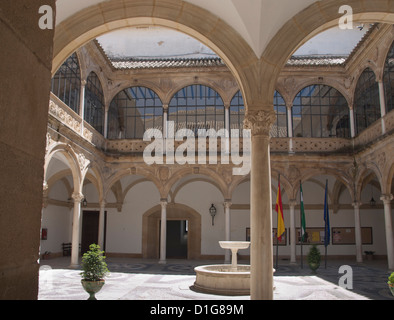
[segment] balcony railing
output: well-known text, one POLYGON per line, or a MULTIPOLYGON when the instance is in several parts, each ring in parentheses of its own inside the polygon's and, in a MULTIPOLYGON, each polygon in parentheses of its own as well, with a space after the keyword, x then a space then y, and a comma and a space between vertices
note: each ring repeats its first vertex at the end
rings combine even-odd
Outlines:
MULTIPOLYGON (((294 138, 271 138, 271 152, 276 153, 286 153, 290 152, 299 153, 338 153, 351 151, 353 147, 361 147, 379 139, 382 135, 382 120, 385 124, 386 132, 390 132, 394 130, 394 109, 381 120, 377 121, 365 130, 354 139, 332 138, 302 138, 298 137, 294 138)), ((124 154, 133 153, 142 153, 151 142, 147 142, 140 139, 107 140, 89 124, 85 121, 51 92, 49 108, 49 113, 60 122, 72 130, 81 137, 99 149, 107 152, 124 154)), ((243 138, 238 139, 233 139, 229 141, 230 151, 233 147, 239 150, 243 150, 243 138)), ((175 140, 174 145, 175 150, 184 142, 175 140)), ((217 150, 221 151, 221 140, 217 138, 217 150)), ((205 146, 209 152, 209 143, 207 139, 205 146)), ((199 146, 197 139, 196 140, 195 149, 198 150, 199 146)))

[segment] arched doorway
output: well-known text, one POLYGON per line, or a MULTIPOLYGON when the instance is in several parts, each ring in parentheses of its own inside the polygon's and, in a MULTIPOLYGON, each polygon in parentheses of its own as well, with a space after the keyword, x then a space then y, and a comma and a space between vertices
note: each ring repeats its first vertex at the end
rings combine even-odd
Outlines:
MULTIPOLYGON (((199 213, 193 209, 185 205, 174 203, 169 203, 167 206, 167 222, 183 222, 187 221, 187 251, 186 258, 192 260, 200 258, 201 252, 201 217, 199 213)), ((142 252, 143 258, 155 259, 159 259, 160 242, 161 205, 159 205, 149 210, 143 215, 142 246, 142 252)), ((169 232, 167 232, 167 241, 170 245, 169 236, 169 232)), ((178 226, 181 227, 181 223, 174 224, 174 227, 178 226)), ((176 256, 178 250, 174 250, 174 259, 176 256)))

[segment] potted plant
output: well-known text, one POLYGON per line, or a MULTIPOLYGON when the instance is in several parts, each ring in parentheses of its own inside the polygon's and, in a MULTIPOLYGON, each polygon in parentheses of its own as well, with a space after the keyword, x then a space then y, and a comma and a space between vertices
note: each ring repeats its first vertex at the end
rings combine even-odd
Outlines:
POLYGON ((394 297, 394 272, 392 273, 391 274, 388 279, 388 284, 391 292, 394 297))
POLYGON ((309 266, 314 274, 316 271, 320 266, 321 257, 320 252, 316 245, 313 245, 310 250, 307 256, 307 259, 309 266))
POLYGON ((368 261, 372 261, 373 260, 373 256, 375 252, 373 251, 364 251, 364 252, 366 255, 366 257, 368 261))
POLYGON ((90 295, 88 300, 96 300, 95 295, 98 291, 99 292, 105 283, 104 277, 109 273, 105 259, 104 252, 100 250, 99 246, 95 244, 91 244, 89 247, 89 251, 85 253, 82 258, 82 272, 80 273, 82 277, 81 283, 86 292, 90 295))

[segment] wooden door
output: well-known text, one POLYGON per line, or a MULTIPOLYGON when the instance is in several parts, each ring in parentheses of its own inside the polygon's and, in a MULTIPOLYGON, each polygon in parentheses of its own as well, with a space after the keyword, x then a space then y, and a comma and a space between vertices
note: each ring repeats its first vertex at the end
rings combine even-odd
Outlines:
POLYGON ((100 212, 98 211, 83 211, 82 231, 81 248, 81 253, 82 255, 89 250, 89 246, 92 244, 98 244, 99 226, 99 218, 100 212))

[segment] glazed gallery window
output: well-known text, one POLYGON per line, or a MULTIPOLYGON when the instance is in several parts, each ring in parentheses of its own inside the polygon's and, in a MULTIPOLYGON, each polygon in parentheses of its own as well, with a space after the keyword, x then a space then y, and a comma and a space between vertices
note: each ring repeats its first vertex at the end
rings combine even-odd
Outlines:
POLYGON ((394 43, 393 43, 390 49, 386 59, 383 79, 384 83, 385 92, 386 110, 387 113, 394 109, 394 43))
POLYGON ((225 120, 224 105, 221 97, 216 91, 209 87, 202 85, 192 85, 182 89, 176 93, 170 102, 168 110, 168 121, 173 121, 175 126, 175 132, 181 129, 188 129, 192 131, 196 137, 199 129, 213 129, 217 131, 221 129, 225 128, 225 120))
POLYGON ((274 108, 276 115, 276 121, 274 125, 272 126, 270 134, 272 138, 284 138, 288 137, 287 113, 287 109, 286 104, 281 94, 277 91, 275 91, 274 98, 274 108))
MULTIPOLYGON (((283 98, 277 90, 274 95, 274 108, 276 115, 276 122, 272 127, 270 132, 270 136, 274 138, 282 138, 288 136, 287 115, 287 110, 285 102, 283 98)), ((239 90, 234 96, 231 102, 229 115, 230 129, 241 129, 240 133, 242 134, 243 125, 245 113, 245 110, 243 96, 239 90)))
POLYGON ((245 113, 245 110, 243 97, 241 91, 238 91, 234 96, 231 102, 229 111, 229 115, 230 133, 232 129, 239 130, 240 135, 242 138, 242 132, 245 113))
POLYGON ((295 137, 322 138, 338 137, 339 138, 350 138, 350 121, 348 103, 342 94, 333 87, 319 84, 306 87, 299 92, 293 102, 292 113, 293 135, 295 137))
POLYGON ((162 103, 157 94, 149 88, 143 87, 130 87, 119 92, 111 102, 108 113, 108 139, 142 139, 146 130, 153 129, 163 130, 163 110, 162 103))
POLYGON ((104 114, 105 111, 103 90, 99 79, 97 75, 93 72, 91 72, 87 80, 85 89, 84 120, 94 127, 99 133, 103 134, 104 114))
POLYGON ((380 118, 380 106, 379 89, 374 72, 368 67, 361 75, 358 81, 357 86, 355 91, 354 104, 355 122, 356 134, 359 134, 380 118))
POLYGON ((81 79, 80 68, 78 60, 76 53, 75 53, 69 57, 58 70, 52 79, 51 84, 51 90, 56 96, 73 110, 77 113, 79 113, 79 105, 81 85, 81 79))

